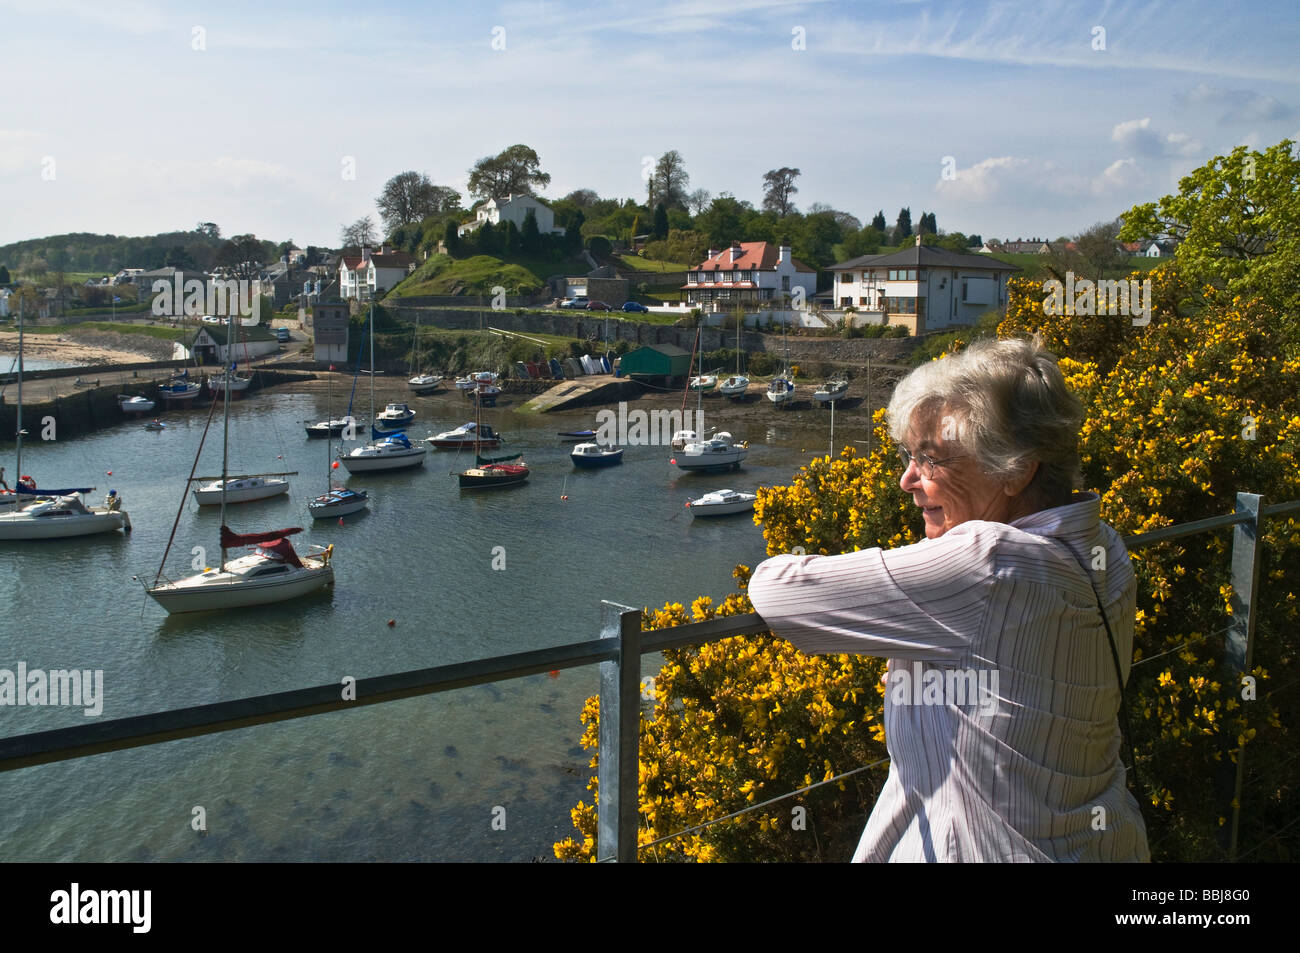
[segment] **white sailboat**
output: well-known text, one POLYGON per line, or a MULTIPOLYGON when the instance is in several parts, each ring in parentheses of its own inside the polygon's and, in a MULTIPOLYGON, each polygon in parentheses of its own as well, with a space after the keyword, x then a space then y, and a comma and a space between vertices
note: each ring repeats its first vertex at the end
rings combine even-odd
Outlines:
MULTIPOLYGON (((333 470, 339 467, 338 461, 332 461, 332 441, 327 433, 327 479, 326 492, 308 503, 308 511, 314 519, 319 519, 346 516, 366 508, 368 501, 367 491, 363 489, 354 489, 332 483, 331 476, 333 470)), ((331 373, 327 402, 332 414, 332 375, 331 373)), ((334 369, 331 364, 330 371, 334 369)))
MULTIPOLYGON (((340 451, 339 460, 349 473, 372 472, 386 472, 415 468, 423 465, 428 448, 412 444, 403 431, 385 433, 377 430, 372 423, 371 429, 372 441, 364 446, 355 448, 347 453, 340 451)), ((369 319, 370 361, 371 366, 370 385, 371 421, 376 420, 374 390, 374 326, 372 305, 369 319)))
POLYGON ((413 374, 407 383, 412 392, 419 396, 431 394, 437 391, 441 385, 444 378, 440 375, 422 373, 414 374, 417 364, 418 348, 419 316, 417 315, 413 339, 411 363, 409 369, 413 374))
MULTIPOLYGON (((299 557, 288 537, 303 531, 299 526, 252 534, 236 534, 226 524, 226 501, 228 477, 228 451, 231 394, 227 389, 223 402, 224 407, 221 523, 219 539, 221 558, 218 568, 205 568, 202 572, 173 581, 162 575, 172 541, 164 551, 162 563, 152 585, 146 585, 146 592, 170 614, 210 610, 220 610, 275 603, 310 593, 333 583, 332 544, 326 547, 312 546, 313 554, 299 557), (252 553, 228 561, 227 550, 246 546, 255 548, 252 553)), ((193 481, 203 443, 201 439, 189 482, 193 481)), ((184 506, 183 497, 172 531, 172 540, 184 506)), ((230 332, 233 337, 234 312, 229 318, 230 332)), ((215 402, 207 420, 210 427, 215 402)))
POLYGON ((743 312, 738 312, 736 316, 737 320, 737 346, 736 373, 728 378, 719 385, 719 391, 723 396, 733 399, 743 397, 747 392, 750 383, 749 378, 741 374, 741 327, 743 323, 743 312))
MULTIPOLYGON (((781 373, 771 381, 765 393, 769 401, 779 408, 793 402, 795 395, 795 384, 790 372, 788 344, 788 337, 786 337, 785 352, 785 365, 781 373)), ((783 337, 788 333, 788 318, 784 326, 783 337)))
POLYGON ((11 505, 0 507, 0 541, 37 540, 95 535, 119 530, 130 531, 131 525, 128 514, 121 508, 121 497, 113 490, 109 490, 103 507, 87 507, 81 498, 84 494, 93 491, 94 487, 45 490, 38 490, 31 479, 22 475, 23 411, 22 384, 23 371, 24 309, 20 301, 16 420, 16 472, 20 475, 15 484, 11 505))

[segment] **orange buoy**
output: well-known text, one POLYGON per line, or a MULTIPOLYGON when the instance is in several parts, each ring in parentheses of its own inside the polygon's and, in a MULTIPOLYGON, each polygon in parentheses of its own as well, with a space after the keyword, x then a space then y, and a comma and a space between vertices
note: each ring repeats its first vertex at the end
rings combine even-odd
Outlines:
POLYGON ((387 623, 388 627, 395 627, 396 623, 396 619, 390 619, 387 623))

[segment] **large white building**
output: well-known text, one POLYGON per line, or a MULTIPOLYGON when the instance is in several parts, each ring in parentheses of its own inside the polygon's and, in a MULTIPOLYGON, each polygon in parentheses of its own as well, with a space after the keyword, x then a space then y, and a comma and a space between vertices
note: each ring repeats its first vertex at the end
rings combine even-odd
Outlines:
POLYGON ((367 300, 379 290, 390 291, 414 269, 416 263, 413 257, 403 252, 394 250, 385 245, 375 252, 363 246, 360 256, 342 256, 338 264, 339 294, 342 299, 357 298, 367 300))
POLYGON ((475 220, 461 225, 458 230, 458 235, 462 237, 489 222, 495 227, 505 222, 512 222, 522 231, 525 219, 529 210, 533 211, 539 233, 563 235, 564 229, 555 227, 553 211, 547 206, 533 196, 525 194, 517 195, 513 194, 504 199, 490 199, 478 207, 475 220))
POLYGON ((687 282, 682 288, 690 304, 726 309, 737 304, 744 306, 761 303, 769 306, 792 300, 797 307, 801 298, 811 304, 816 287, 816 271, 792 257, 790 246, 761 242, 735 243, 720 251, 711 250, 704 262, 688 271, 687 282))
POLYGON ((907 326, 914 335, 952 326, 972 325, 981 314, 994 309, 1005 309, 1007 302, 1007 280, 1018 266, 976 255, 958 253, 922 244, 918 244, 887 255, 864 256, 831 266, 834 275, 833 306, 839 310, 853 305, 858 311, 882 313, 887 324, 907 326))

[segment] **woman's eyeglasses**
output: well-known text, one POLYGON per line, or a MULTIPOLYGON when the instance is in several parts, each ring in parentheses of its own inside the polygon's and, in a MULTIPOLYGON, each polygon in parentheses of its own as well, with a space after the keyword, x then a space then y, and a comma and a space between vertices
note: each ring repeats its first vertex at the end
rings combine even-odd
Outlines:
POLYGON ((944 466, 962 457, 958 454, 938 461, 923 451, 913 455, 907 448, 901 446, 898 450, 898 455, 903 467, 904 472, 914 461, 922 478, 929 480, 933 478, 935 467, 944 466))

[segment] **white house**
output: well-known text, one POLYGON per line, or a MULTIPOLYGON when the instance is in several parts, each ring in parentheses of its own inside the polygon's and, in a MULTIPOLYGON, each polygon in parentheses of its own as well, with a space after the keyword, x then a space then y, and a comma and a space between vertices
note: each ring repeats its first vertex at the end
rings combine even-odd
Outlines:
POLYGON ((790 246, 761 242, 735 243, 720 251, 710 250, 706 260, 688 271, 686 284, 682 286, 689 303, 726 309, 735 304, 772 303, 782 302, 789 296, 798 300, 800 288, 804 300, 811 302, 816 286, 816 271, 792 257, 790 246))
POLYGON ((225 364, 232 361, 242 365, 252 358, 277 352, 280 345, 274 334, 265 325, 237 326, 233 355, 227 344, 229 329, 225 324, 204 325, 197 331, 190 346, 191 351, 202 364, 225 364))
POLYGON ((852 306, 861 311, 882 312, 887 323, 907 326, 914 335, 950 326, 971 325, 984 312, 1007 307, 1007 278, 1020 268, 1014 265, 976 255, 951 252, 934 246, 922 245, 918 244, 887 255, 864 256, 831 266, 834 277, 833 299, 837 308, 852 306))
POLYGON ((475 220, 459 226, 458 235, 463 236, 479 228, 486 222, 491 222, 495 228, 503 222, 513 222, 521 231, 529 209, 533 210, 539 233, 562 235, 565 229, 555 227, 553 210, 534 197, 526 194, 518 195, 511 194, 505 199, 490 199, 478 207, 475 220))
POLYGON ((1163 242, 1153 241, 1150 245, 1146 247, 1142 253, 1145 257, 1156 258, 1164 258, 1173 257, 1176 248, 1169 242, 1163 242))
POLYGON ((360 256, 341 256, 338 269, 340 297, 366 299, 375 294, 378 289, 391 290, 415 268, 416 262, 412 256, 384 245, 376 253, 363 246, 360 256))

